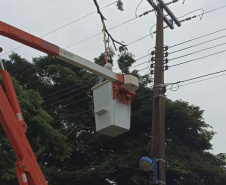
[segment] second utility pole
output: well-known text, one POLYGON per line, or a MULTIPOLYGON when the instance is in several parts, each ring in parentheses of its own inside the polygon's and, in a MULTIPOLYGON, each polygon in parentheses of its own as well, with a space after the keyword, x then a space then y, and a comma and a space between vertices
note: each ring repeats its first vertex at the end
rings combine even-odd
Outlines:
POLYGON ((163 10, 160 6, 157 12, 157 20, 156 37, 155 58, 154 82, 153 95, 153 102, 152 123, 152 129, 151 150, 151 157, 154 158, 160 159, 158 162, 158 184, 162 184, 164 185, 166 181, 165 172, 165 163, 161 159, 165 160, 165 108, 164 87, 164 68, 163 70, 164 62, 164 38, 163 23, 163 19, 162 14, 163 10))

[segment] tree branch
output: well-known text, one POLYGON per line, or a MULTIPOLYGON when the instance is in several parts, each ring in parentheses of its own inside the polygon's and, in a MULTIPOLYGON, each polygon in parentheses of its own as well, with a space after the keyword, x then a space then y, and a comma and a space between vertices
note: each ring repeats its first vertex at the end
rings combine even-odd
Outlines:
POLYGON ((104 20, 106 20, 106 18, 105 18, 100 10, 99 6, 96 0, 93 0, 95 5, 97 9, 97 11, 100 16, 102 22, 104 26, 105 31, 104 29, 103 32, 104 30, 107 34, 109 38, 110 36, 110 40, 111 39, 114 46, 115 50, 117 50, 115 43, 116 43, 122 46, 128 46, 123 44, 122 43, 115 40, 108 31, 105 24, 104 20))

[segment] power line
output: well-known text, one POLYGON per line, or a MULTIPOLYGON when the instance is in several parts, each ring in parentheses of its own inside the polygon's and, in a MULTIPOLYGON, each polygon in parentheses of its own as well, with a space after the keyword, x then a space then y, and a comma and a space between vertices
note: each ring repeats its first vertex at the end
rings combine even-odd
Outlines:
POLYGON ((192 78, 181 81, 180 82, 180 83, 184 83, 185 82, 190 81, 201 78, 205 77, 210 76, 221 73, 226 72, 226 68, 225 70, 219 71, 212 73, 211 73, 204 75, 192 78))
MULTIPOLYGON (((68 23, 60 27, 56 28, 56 29, 49 32, 41 36, 42 37, 44 37, 57 31, 70 25, 83 19, 93 14, 97 13, 97 11, 92 11, 94 12, 89 13, 86 15, 70 22, 71 23, 68 23)), ((100 7, 100 11, 102 9, 104 9, 118 2, 116 1, 113 2, 101 8, 100 7)))
MULTIPOLYGON (((180 86, 180 87, 190 85, 195 83, 199 83, 200 82, 205 81, 216 78, 221 77, 226 75, 226 74, 221 74, 223 75, 220 75, 208 78, 201 80, 200 80, 193 82, 181 85, 180 86)), ((151 95, 153 94, 151 93, 148 94, 143 96, 142 96, 138 98, 137 99, 137 100, 142 99, 151 95)), ((77 113, 76 114, 76 115, 79 114, 77 115, 91 111, 94 111, 92 110, 89 109, 89 110, 83 112, 77 113)), ((141 94, 142 92, 146 92, 144 91, 138 93, 141 94)), ((166 89, 168 90, 172 89, 170 88, 166 89)), ((220 72, 216 72, 215 74, 219 73, 220 72)), ((195 79, 200 78, 202 77, 198 77, 195 79)), ((207 75, 203 75, 203 77, 205 76, 207 75)), ((223 71, 226 72, 226 70, 223 71)), ((187 81, 186 79, 185 81, 187 81)))
MULTIPOLYGON (((209 33, 211 34, 204 35, 200 37, 196 38, 180 43, 176 44, 177 45, 170 46, 171 48, 185 43, 190 42, 194 40, 196 40, 209 35, 220 32, 226 30, 226 27, 225 29, 219 30, 215 32, 209 33)), ((134 41, 128 44, 129 45, 133 44, 149 36, 150 35, 147 35, 134 41)), ((134 19, 131 19, 123 23, 121 23, 121 24, 111 28, 109 30, 120 26, 129 22, 137 18, 132 18, 134 19)), ((90 40, 89 39, 101 34, 102 33, 98 33, 98 34, 92 36, 88 38, 83 40, 82 42, 86 40, 90 40)), ((211 10, 207 12, 206 13, 215 11, 226 6, 226 5, 221 7, 220 7, 213 10, 211 10)), ((82 41, 80 41, 74 44, 78 44, 82 41)), ((71 45, 66 48, 73 46, 71 45)), ((188 19, 187 17, 185 20, 188 19)), ((10 52, 13 51, 12 49, 10 52)), ((7 53, 2 54, 4 55, 7 53)))
MULTIPOLYGON (((72 96, 67 98, 66 98, 53 103, 42 107, 45 108, 46 108, 54 105, 60 102, 61 102, 66 99, 69 99, 75 96, 72 96)), ((76 102, 69 103, 67 106, 65 105, 61 107, 63 108, 75 103, 88 99, 90 97, 85 97, 85 98, 77 100, 76 101, 76 102)), ((79 94, 85 93, 83 92, 79 94)), ((78 95, 74 95, 76 96, 78 95)))
MULTIPOLYGON (((191 81, 202 78, 209 76, 210 76, 221 73, 226 72, 226 68, 225 70, 223 70, 211 73, 204 75, 203 75, 196 77, 180 81, 179 81, 175 83, 171 83, 174 84, 182 83, 186 82, 191 81)), ((76 101, 62 106, 61 108, 63 108, 76 103, 79 102, 83 101, 89 98, 89 96, 86 97, 82 99, 76 100, 76 101)), ((62 102, 64 99, 61 100, 57 102, 53 102, 55 103, 42 107, 45 108, 51 106, 59 102, 62 102)), ((149 94, 138 98, 139 99, 149 96, 149 94)), ((138 93, 140 94, 144 92, 145 92, 147 91, 142 91, 140 92, 138 93)), ((145 69, 148 69, 146 68, 145 68, 141 70, 139 70, 139 72, 145 69)), ((91 91, 89 90, 87 91, 82 92, 82 93, 91 91)), ((70 97, 74 97, 72 96, 67 98, 67 99, 72 98, 70 97)), ((219 76, 223 76, 226 75, 226 74, 222 75, 219 76)), ((209 79, 215 78, 216 77, 213 77, 209 79)), ((205 80, 200 80, 203 81, 205 80)), ((193 83, 188 83, 191 84, 193 83)), ((183 86, 185 85, 180 85, 183 86)))
POLYGON ((147 35, 142 37, 136 40, 129 43, 128 46, 133 44, 139 41, 148 37, 150 37, 150 34, 147 35))
MULTIPOLYGON (((84 42, 93 38, 97 36, 102 35, 102 32, 100 32, 96 34, 82 40, 70 45, 64 48, 67 49, 74 46, 84 42)), ((116 28, 126 24, 138 18, 133 18, 131 19, 130 19, 122 23, 108 29, 108 30, 112 30, 116 28)))
MULTIPOLYGON (((185 84, 180 85, 180 87, 190 85, 195 83, 199 83, 200 82, 209 80, 220 77, 225 76, 226 74, 221 74, 223 75, 220 75, 208 78, 201 80, 197 80, 199 81, 192 82, 185 84)), ((212 74, 212 75, 223 72, 226 72, 226 70, 222 70, 224 71, 221 71, 209 74, 193 78, 192 77, 192 80, 200 78, 207 77, 205 76, 210 76, 212 74)), ((140 96, 142 97, 137 98, 138 100, 149 96, 152 95, 152 91, 151 93, 146 94, 148 95, 140 96)), ((179 81, 182 83, 188 81, 190 81, 191 79, 187 79, 189 80, 179 81)), ((169 90, 173 87, 166 89, 169 90)), ((178 83, 173 83, 175 84, 179 83, 177 82, 178 83)))
MULTIPOLYGON (((73 97, 75 97, 85 93, 90 92, 90 90, 86 90, 86 91, 81 92, 77 94, 70 96, 66 98, 64 98, 51 104, 43 106, 45 107, 43 108, 48 107, 61 102, 69 99, 73 97)), ((50 100, 47 101, 43 103, 45 103, 49 101, 50 100)), ((54 98, 52 99, 57 99, 55 98, 54 98)))
POLYGON ((204 13, 205 14, 211 13, 212 12, 226 7, 226 5, 223 5, 223 6, 210 10, 204 13))
MULTIPOLYGON (((198 44, 194 45, 178 50, 168 53, 170 54, 175 53, 181 51, 192 48, 193 47, 205 44, 219 39, 226 37, 226 35, 223 36, 219 37, 218 37, 214 39, 209 40, 198 44)), ((211 49, 219 46, 222 45, 226 44, 226 43, 222 43, 224 44, 221 44, 211 47, 201 50, 184 55, 170 59, 169 60, 169 61, 174 60, 178 58, 180 58, 190 55, 203 51, 208 50, 206 49, 211 49)), ((146 61, 144 62, 143 62, 134 66, 129 67, 132 68, 133 68, 144 64, 149 62, 150 61, 146 61)), ((202 35, 204 36, 196 37, 195 40, 199 38, 199 39, 207 35, 202 35)), ((150 55, 146 55, 140 58, 140 59, 148 56, 150 55)), ((145 69, 141 69, 144 70, 149 68, 143 68, 145 69)), ((214 33, 218 33, 216 32, 218 31, 214 32, 214 33)), ((194 39, 190 39, 190 40, 194 40, 194 39)), ((206 34, 208 35, 210 34, 206 34)), ((169 47, 171 47, 170 45, 169 47)), ((117 67, 116 69, 118 69, 117 67)))
MULTIPOLYGON (((199 15, 196 16, 199 16, 204 14, 208 14, 209 13, 220 9, 226 7, 226 5, 220 7, 209 11, 199 15)), ((128 44, 129 45, 130 45, 136 42, 146 38, 150 36, 150 34, 149 34, 147 35, 146 35, 128 44)), ((194 38, 196 39, 185 41, 184 43, 185 43, 195 40, 200 38, 196 38, 194 38)), ((174 47, 178 45, 183 44, 183 43, 179 43, 173 46, 170 47, 174 47)), ((184 19, 187 20, 189 20, 189 18, 184 19)), ((225 31, 226 29, 226 28, 224 29, 225 31)), ((152 33, 155 34, 155 32, 152 33)), ((205 37, 205 36, 206 35, 202 36, 205 37)), ((201 38, 203 37, 199 37, 201 38)))
MULTIPOLYGON (((226 29, 223 29, 216 31, 206 35, 204 35, 200 37, 195 38, 188 41, 186 41, 182 43, 177 44, 170 47, 176 47, 174 46, 180 45, 184 43, 186 43, 194 40, 199 39, 203 37, 208 36, 212 34, 217 33, 221 31, 226 30, 226 29)), ((139 60, 148 56, 150 55, 146 55, 142 57, 136 60, 139 60)), ((130 68, 136 67, 145 63, 145 62, 142 63, 138 65, 134 66, 133 66, 130 68)), ((139 70, 141 71, 149 68, 147 66, 146 68, 139 70)), ((131 42, 134 43, 135 43, 135 42, 140 40, 139 38, 138 40, 131 42)), ((129 22, 132 20, 127 21, 129 22)), ((32 83, 31 81, 29 84, 32 83)), ((175 65, 171 66, 172 67, 175 65)), ((53 93, 54 94, 57 92, 53 93)), ((38 81, 37 79, 36 81, 38 81)), ((69 86, 68 88, 70 88, 69 86)))
MULTIPOLYGON (((225 30, 226 30, 226 29, 222 29, 220 30, 218 30, 214 32, 204 35, 203 35, 199 37, 193 38, 195 39, 191 39, 189 40, 194 40, 199 39, 203 37, 209 36, 210 34, 214 34, 220 32, 218 31, 225 30)), ((73 87, 76 86, 76 85, 72 86, 71 86, 59 91, 57 91, 49 95, 42 97, 45 98, 58 93, 59 92, 61 92, 65 90, 73 87)), ((223 37, 219 37, 205 42, 198 44, 198 45, 210 42, 211 41, 219 39, 224 37, 226 36, 221 36, 223 37)), ((134 66, 130 67, 132 68, 142 65, 150 61, 146 61, 144 62, 143 62, 134 66)), ((148 56, 149 56, 149 54, 144 56, 143 56, 135 60, 137 61, 142 59, 148 56)), ((74 90, 71 91, 75 91, 92 84, 94 83, 90 83, 90 84, 84 86, 78 89, 74 90)), ((140 70, 138 71, 142 71, 149 68, 150 67, 146 67, 140 70)), ((64 95, 66 94, 64 94, 59 96, 58 96, 52 99, 55 99, 60 97, 64 95)), ((33 83, 37 81, 40 81, 38 80, 28 83, 29 84, 33 83)), ((70 90, 67 94, 71 93, 71 92, 70 90)), ((195 46, 193 45, 188 48, 195 46)), ((117 68, 115 69, 113 70, 115 70, 119 69, 117 68)), ((53 100, 51 99, 47 101, 53 100)), ((171 67, 173 67, 172 65, 171 67)))
MULTIPOLYGON (((48 100, 49 101, 50 101, 56 98, 60 97, 69 93, 73 91, 76 91, 88 86, 93 85, 93 83, 88 83, 90 84, 84 85, 83 86, 76 89, 73 89, 73 90, 63 94, 63 95, 58 96, 48 100)), ((78 84, 74 85, 73 85, 63 89, 50 94, 43 97, 44 98, 46 98, 50 96, 54 95, 58 93, 66 90, 74 87, 78 86, 78 84)), ((91 80, 95 79, 93 78, 89 79, 91 80)), ((45 102, 47 102, 46 100, 45 102)))
MULTIPOLYGON (((62 94, 53 98, 47 100, 42 103, 44 103, 48 102, 63 96, 71 93, 78 90, 91 85, 92 84, 93 86, 93 83, 89 83, 91 84, 85 85, 77 89, 72 90, 68 92, 62 94)), ((75 96, 76 96, 85 92, 88 92, 90 90, 85 90, 87 91, 83 91, 83 92, 76 95, 72 95, 75 96)), ((57 93, 66 90, 64 89, 62 90, 57 92, 57 93)), ((49 96, 53 95, 55 93, 48 95, 49 96)), ((56 103, 55 101, 54 105, 56 103)), ((44 98, 47 96, 43 97, 44 98)))
MULTIPOLYGON (((75 20, 71 21, 71 22, 57 28, 41 36, 41 38, 51 34, 64 28, 70 25, 83 19, 97 12, 98 11, 94 11, 92 12, 87 14, 75 20)), ((12 49, 9 51, 8 51, 1 55, 0 56, 7 55, 5 54, 10 53, 24 46, 25 45, 21 45, 17 47, 13 49, 12 49)), ((113 2, 99 9, 104 9, 118 2, 116 1, 113 2)))
POLYGON ((212 32, 208 34, 203 35, 199 37, 194 38, 183 42, 181 42, 172 46, 168 46, 171 48, 184 44, 195 40, 200 39, 204 37, 206 37, 214 34, 217 33, 221 32, 226 30, 226 28, 222 29, 212 32))
MULTIPOLYGON (((64 49, 66 49, 79 44, 91 39, 102 34, 102 32, 101 32, 99 33, 98 33, 94 35, 84 39, 69 46, 64 49)), ((142 16, 137 16, 139 17, 132 18, 124 22, 110 28, 107 30, 111 30, 119 27, 128 23, 137 19, 141 17, 142 16)), ((150 10, 150 11, 149 10, 147 14, 147 12, 141 15, 147 15, 149 12, 153 12, 153 10, 150 10)), ((171 2, 170 2, 167 4, 171 4, 171 2)), ((176 1, 171 1, 174 2, 178 2, 176 1)), ((134 44, 132 43, 131 43, 129 44, 134 44)), ((145 37, 147 37, 146 35, 145 37)))
POLYGON ((62 106, 56 109, 64 108, 76 103, 83 101, 89 98, 92 98, 90 97, 86 97, 82 99, 76 101, 62 106))
POLYGON ((199 50, 195 52, 190 53, 183 55, 173 58, 169 59, 169 61, 175 60, 181 58, 191 55, 204 51, 218 47, 226 44, 226 43, 223 43, 210 47, 200 50, 199 50))
POLYGON ((192 84, 197 83, 208 80, 220 77, 225 76, 226 74, 221 74, 223 75, 220 75, 208 78, 201 80, 200 80, 193 82, 181 85, 180 88, 182 86, 186 86, 192 84))
POLYGON ((226 50, 221 50, 223 51, 217 52, 212 54, 197 58, 183 62, 169 66, 169 67, 173 67, 188 63, 198 60, 199 60, 213 56, 219 54, 226 52, 226 50))
MULTIPOLYGON (((101 32, 99 33, 82 40, 71 45, 65 48, 65 49, 76 45, 91 39, 92 38, 93 38, 97 36, 102 34, 101 32)), ((134 20, 138 18, 138 17, 134 18, 133 18, 126 21, 109 29, 110 30, 116 28, 125 24, 134 20)), ((226 5, 224 5, 222 6, 206 12, 203 14, 206 14, 216 11, 225 7, 226 7, 226 5)), ((19 46, 1 55, 0 56, 2 56, 15 50, 20 48, 25 45, 20 45, 22 46, 19 46)), ((132 44, 149 36, 150 35, 147 35, 142 38, 141 38, 136 41, 129 43, 132 44)), ((115 3, 116 2, 114 2, 110 4, 102 8, 102 9, 107 7, 115 3)), ((45 36, 51 33, 51 32, 47 33, 43 35, 45 36)), ((51 31, 54 32, 60 29, 59 27, 58 29, 51 31)), ((89 14, 86 15, 82 17, 86 18, 89 14)), ((178 44, 176 45, 170 47, 174 47, 178 45, 178 44)), ((89 13, 91 14, 95 13, 93 12, 89 13)), ((66 26, 65 25, 63 26, 62 27, 62 28, 66 26)), ((146 14, 144 13, 144 15, 148 15, 146 14)), ((201 14, 197 16, 203 15, 201 14)), ((189 42, 188 40, 187 42, 189 42)))
POLYGON ((226 37, 226 35, 224 35, 219 37, 218 37, 214 39, 209 40, 201 43, 197 44, 187 47, 181 49, 171 52, 169 52, 169 54, 173 54, 178 52, 186 50, 191 48, 205 44, 213 41, 218 40, 222 38, 226 37))

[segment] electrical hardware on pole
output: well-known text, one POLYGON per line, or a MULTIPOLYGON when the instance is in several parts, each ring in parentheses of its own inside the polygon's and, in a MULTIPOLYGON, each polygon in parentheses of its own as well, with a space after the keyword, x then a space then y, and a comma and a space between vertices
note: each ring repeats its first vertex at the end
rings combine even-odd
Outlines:
POLYGON ((162 184, 162 185, 166 184, 166 174, 165 169, 166 171, 165 158, 165 98, 164 94, 166 89, 164 82, 164 65, 166 63, 165 70, 169 69, 167 64, 168 62, 167 56, 168 58, 168 47, 164 47, 164 22, 172 29, 174 28, 173 21, 175 22, 177 26, 181 26, 181 24, 167 6, 162 0, 157 0, 158 4, 155 4, 153 0, 147 0, 152 7, 154 8, 157 13, 156 36, 156 43, 155 50, 151 54, 153 55, 151 61, 155 61, 155 64, 152 63, 151 67, 155 69, 151 70, 151 74, 154 74, 153 100, 152 123, 151 151, 151 159, 161 159, 158 163, 157 174, 155 175, 159 178, 149 183, 154 184, 162 184), (168 20, 168 18, 164 15, 163 10, 165 10, 171 18, 172 20, 168 20))

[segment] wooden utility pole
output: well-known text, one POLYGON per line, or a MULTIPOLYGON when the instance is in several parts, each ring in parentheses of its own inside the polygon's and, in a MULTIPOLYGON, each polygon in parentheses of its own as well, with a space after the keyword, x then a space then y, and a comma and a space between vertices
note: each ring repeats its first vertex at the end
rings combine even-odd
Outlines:
POLYGON ((157 178, 153 175, 154 182, 151 182, 151 184, 166 184, 166 175, 165 170, 166 172, 165 157, 165 100, 164 95, 165 91, 164 76, 164 30, 163 23, 165 22, 170 29, 174 29, 173 21, 178 27, 182 26, 180 22, 174 15, 164 2, 163 0, 157 0, 158 5, 152 0, 147 0, 148 2, 154 9, 157 13, 156 41, 155 54, 154 82, 153 93, 153 102, 152 123, 152 127, 151 150, 151 158, 154 159, 154 158, 158 160, 158 167, 157 178), (171 19, 170 21, 163 13, 163 8, 167 12, 171 19))
POLYGON ((163 23, 163 19, 162 15, 163 9, 159 7, 158 11, 157 12, 157 22, 156 37, 155 58, 154 82, 153 95, 153 102, 152 123, 152 129, 151 150, 151 157, 154 158, 160 159, 158 162, 158 183, 163 185, 166 181, 165 172, 165 163, 161 159, 165 160, 165 108, 164 87, 164 38, 163 23))
POLYGON ((158 161, 158 165, 157 178, 152 178, 156 180, 150 184, 159 184, 163 185, 166 184, 166 175, 165 170, 166 172, 165 157, 165 100, 164 95, 165 91, 164 76, 164 31, 163 23, 165 22, 170 29, 174 29, 173 21, 178 27, 182 26, 180 22, 174 15, 164 2, 163 0, 157 0, 158 5, 152 0, 147 0, 148 2, 154 9, 157 13, 156 41, 155 54, 154 82, 153 93, 153 103, 152 124, 152 128, 151 151, 151 157, 152 159, 156 158, 158 161), (163 13, 163 8, 167 12, 171 19, 170 21, 163 13))

